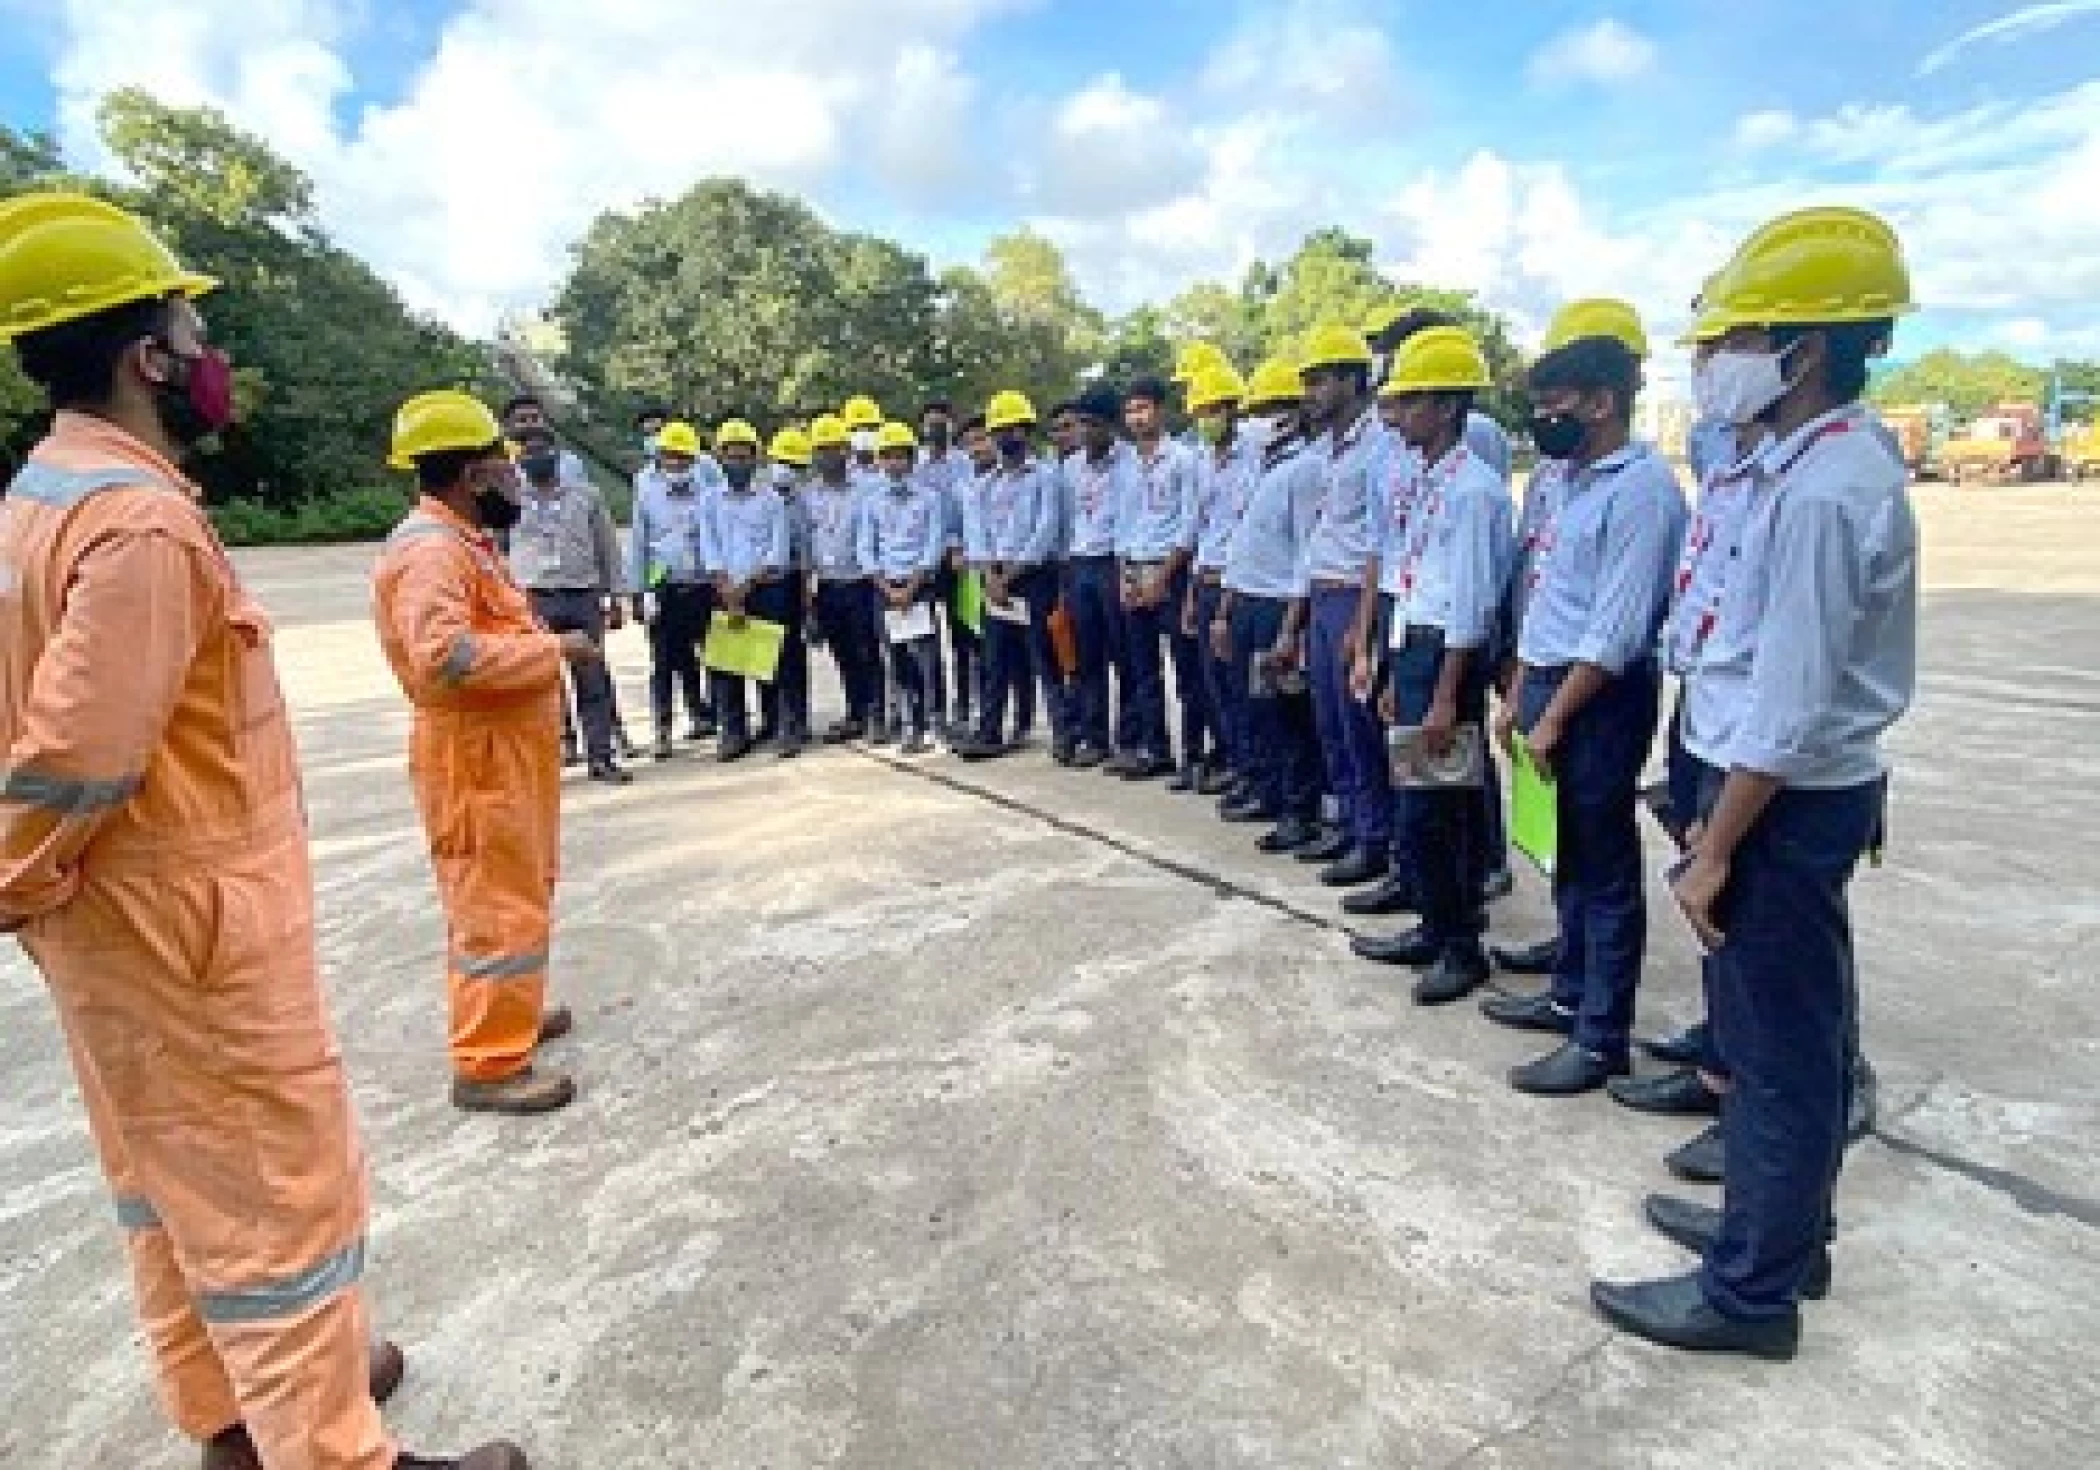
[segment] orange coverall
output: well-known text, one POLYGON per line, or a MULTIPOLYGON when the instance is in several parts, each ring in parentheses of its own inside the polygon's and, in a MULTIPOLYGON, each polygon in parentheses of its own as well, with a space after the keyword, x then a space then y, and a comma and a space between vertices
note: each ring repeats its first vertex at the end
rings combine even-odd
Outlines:
POLYGON ((388 539, 374 576, 375 616, 385 654, 414 711, 409 766, 448 925, 449 1052, 457 1075, 476 1081, 501 1081, 530 1065, 544 1004, 559 843, 561 643, 539 625, 491 538, 427 496, 388 539))
POLYGON ((242 1420, 272 1470, 381 1470, 395 1458, 368 1391, 367 1320, 359 1291, 368 1200, 364 1160, 317 969, 307 837, 292 738, 275 671, 268 620, 243 590, 188 481, 139 441, 94 417, 64 411, 0 503, 0 931, 14 930, 51 989, 130 1255, 140 1316, 170 1418, 202 1440, 242 1420))

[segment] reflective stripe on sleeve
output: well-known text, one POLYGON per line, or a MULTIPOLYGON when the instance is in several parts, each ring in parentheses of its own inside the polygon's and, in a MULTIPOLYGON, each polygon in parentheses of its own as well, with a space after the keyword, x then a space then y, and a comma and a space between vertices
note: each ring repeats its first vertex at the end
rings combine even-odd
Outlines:
POLYGON ((141 778, 135 776, 112 780, 79 780, 57 776, 25 767, 18 767, 8 771, 0 786, 0 799, 13 800, 71 817, 79 817, 122 804, 140 788, 141 778))
POLYGON ((304 1271, 280 1280, 245 1289, 199 1293, 197 1297, 198 1312, 205 1322, 220 1325, 252 1324, 296 1316, 320 1304, 357 1282, 363 1273, 366 1243, 360 1238, 304 1271))
POLYGON ((463 681, 471 670, 479 652, 473 634, 463 632, 455 639, 440 669, 440 677, 449 684, 457 684, 463 681))
POLYGON ((6 496, 61 509, 71 508, 98 491, 121 488, 167 489, 166 482, 145 469, 116 467, 91 470, 68 470, 33 460, 21 469, 8 486, 6 496))
POLYGON ((128 1231, 139 1231, 160 1228, 161 1221, 152 1203, 142 1196, 120 1195, 115 1198, 115 1211, 119 1225, 128 1231))

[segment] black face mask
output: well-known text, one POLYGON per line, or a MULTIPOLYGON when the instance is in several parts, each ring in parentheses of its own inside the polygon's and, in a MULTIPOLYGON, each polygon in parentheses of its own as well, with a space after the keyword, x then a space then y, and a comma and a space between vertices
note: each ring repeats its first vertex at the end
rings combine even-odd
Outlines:
POLYGON ((729 463, 723 465, 724 478, 733 490, 742 491, 751 486, 756 474, 756 465, 745 463, 729 463))
POLYGON ((536 485, 550 488, 557 482, 559 471, 559 456, 552 451, 521 456, 519 466, 528 479, 536 485))
POLYGON ((476 490, 474 502, 478 519, 484 528, 495 531, 509 530, 518 523, 522 515, 522 506, 500 490, 483 488, 476 490))
POLYGON ((1547 458, 1565 461, 1579 451, 1586 437, 1586 429, 1582 422, 1569 412, 1549 415, 1534 415, 1530 422, 1531 435, 1540 454, 1547 458))
POLYGON ((1028 448, 1028 439, 1025 433, 1011 432, 1000 434, 997 439, 997 446, 1000 454, 1005 458, 1011 460, 1018 460, 1026 456, 1028 448))
POLYGON ((927 423, 924 431, 925 437, 930 447, 936 450, 945 450, 952 441, 952 428, 946 421, 935 420, 927 423))

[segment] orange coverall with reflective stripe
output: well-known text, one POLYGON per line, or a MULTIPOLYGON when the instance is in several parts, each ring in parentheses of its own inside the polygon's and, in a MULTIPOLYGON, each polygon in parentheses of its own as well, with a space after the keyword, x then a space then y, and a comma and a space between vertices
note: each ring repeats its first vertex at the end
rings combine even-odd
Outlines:
POLYGON ((367 1319, 359 1291, 368 1198, 364 1161, 318 973, 307 840, 292 737, 274 669, 268 620, 243 590, 191 487, 175 468, 128 434, 90 416, 63 412, 0 503, 0 930, 15 930, 52 992, 132 1262, 139 1311, 170 1417, 199 1440, 243 1420, 271 1470, 380 1470, 395 1457, 368 1393, 367 1319))
POLYGON ((490 536, 460 519, 442 503, 426 496, 389 537, 374 577, 375 618, 387 661, 414 709, 409 766, 448 925, 447 975, 452 1065, 459 1076, 478 1081, 502 1080, 530 1065, 543 1009, 559 845, 561 640, 541 627, 490 536))

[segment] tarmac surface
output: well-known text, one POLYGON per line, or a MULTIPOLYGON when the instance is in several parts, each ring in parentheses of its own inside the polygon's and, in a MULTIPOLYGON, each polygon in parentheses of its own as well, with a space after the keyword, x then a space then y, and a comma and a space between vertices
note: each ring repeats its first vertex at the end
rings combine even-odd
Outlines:
MULTIPOLYGON (((1407 974, 1354 960, 1331 893, 1211 817, 1208 802, 1054 768, 1039 752, 987 767, 837 750, 722 767, 700 746, 621 791, 570 785, 554 985, 579 1025, 546 1059, 579 1075, 582 1100, 549 1120, 470 1118, 447 1105, 438 917, 402 763, 407 719, 364 618, 369 548, 244 554, 241 565, 280 621, 280 658, 307 765, 323 960, 376 1173, 369 1294, 411 1366, 389 1418, 411 1447, 448 1450, 506 1433, 555 1470, 722 1466, 1004 1470, 1099 1467, 2091 1466, 2100 1436, 2100 618, 2100 490, 1921 490, 1929 588, 1919 704, 1897 734, 1890 859, 1854 887, 1868 1049, 1883 1079, 1879 1129, 1849 1156, 1833 1296, 1807 1308, 1803 1354, 1790 1366, 1682 1357, 1617 1336, 1590 1311, 1588 1280, 1679 1271, 1689 1260, 1639 1221, 1642 1192, 1673 1187, 1659 1158, 1692 1130, 1593 1098, 1545 1102, 1511 1092, 1503 1072, 1542 1048, 1461 1006, 1425 1013, 1407 1001, 1407 974)), ((0 957, 0 1359, 8 1385, 0 1465, 161 1469, 196 1463, 156 1411, 116 1230, 40 981, 11 945, 0 957)), ((1657 889, 1640 1029, 1656 1035, 1695 1013, 1694 946, 1657 889)), ((1495 938, 1524 941, 1546 932, 1544 886, 1529 875, 1495 913, 1495 938)), ((613 640, 629 726, 647 728, 640 635, 613 640)))

